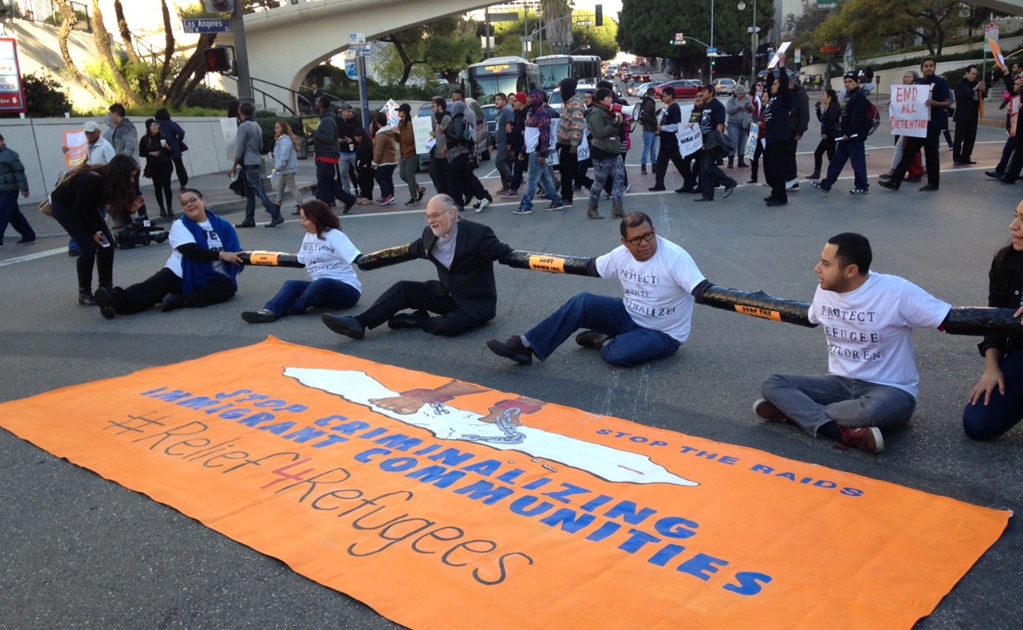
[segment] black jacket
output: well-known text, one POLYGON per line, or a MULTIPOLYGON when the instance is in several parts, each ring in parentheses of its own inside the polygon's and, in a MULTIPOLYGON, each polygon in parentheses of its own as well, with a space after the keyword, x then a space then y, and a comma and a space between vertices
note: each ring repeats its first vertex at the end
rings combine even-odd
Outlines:
POLYGON ((820 109, 816 109, 816 114, 818 119, 821 123, 821 135, 827 135, 829 140, 833 141, 842 135, 839 123, 841 112, 841 106, 837 103, 833 101, 822 113, 820 109))
MULTIPOLYGON (((350 138, 354 140, 355 131, 362 126, 360 121, 354 116, 346 121, 343 115, 336 116, 338 138, 350 138)), ((349 153, 357 151, 354 144, 347 144, 342 142, 339 146, 341 153, 349 153)))
POLYGON ((777 81, 779 85, 777 93, 771 97, 769 102, 764 108, 762 116, 766 128, 765 139, 768 144, 779 142, 786 142, 790 140, 789 121, 793 106, 793 97, 790 87, 790 81, 787 73, 783 67, 776 78, 773 72, 768 72, 765 88, 770 94, 772 84, 777 81))
POLYGON ((866 96, 862 88, 857 88, 848 92, 846 99, 841 108, 841 116, 840 120, 841 134, 851 136, 858 134, 860 141, 865 141, 869 129, 868 124, 868 105, 866 96))
MULTIPOLYGON (((1010 246, 995 255, 989 273, 989 288, 988 307, 1017 309, 1023 302, 1023 252, 1018 252, 1010 246)), ((988 334, 978 346, 982 357, 988 348, 998 348, 1003 355, 1023 347, 1023 337, 1013 337, 988 334)))
POLYGON ((793 140, 797 134, 801 136, 805 134, 809 126, 810 117, 809 108, 809 99, 806 91, 796 83, 791 86, 792 100, 792 107, 789 119, 789 130, 793 140))
POLYGON ((459 220, 457 228, 455 251, 450 270, 446 268, 431 254, 437 239, 429 227, 425 228, 421 238, 409 244, 407 256, 392 261, 396 263, 414 259, 428 259, 437 268, 438 280, 424 283, 436 295, 449 295, 461 312, 478 321, 488 321, 495 318, 497 295, 493 266, 494 261, 504 261, 512 251, 509 246, 500 241, 489 226, 466 220, 459 220))

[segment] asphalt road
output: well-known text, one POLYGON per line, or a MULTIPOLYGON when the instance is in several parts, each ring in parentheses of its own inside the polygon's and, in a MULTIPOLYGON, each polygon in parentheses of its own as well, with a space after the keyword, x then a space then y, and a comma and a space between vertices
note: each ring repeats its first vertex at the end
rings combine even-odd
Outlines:
MULTIPOLYGON (((0 255, 0 397, 4 401, 259 342, 267 336, 459 379, 649 425, 749 447, 990 507, 1022 510, 1023 427, 989 444, 969 442, 960 429, 961 408, 983 365, 973 339, 920 330, 914 337, 921 376, 921 400, 909 428, 886 435, 887 452, 839 451, 790 427, 765 425, 749 411, 763 377, 770 372, 818 372, 827 369, 823 333, 697 306, 691 338, 674 357, 630 370, 607 367, 591 352, 567 343, 545 363, 519 367, 486 351, 485 339, 523 332, 579 290, 620 295, 616 282, 498 268, 499 316, 485 327, 455 339, 435 339, 420 332, 377 329, 358 342, 334 335, 313 314, 262 325, 244 324, 238 313, 259 308, 286 278, 304 276, 301 270, 251 268, 242 276, 240 294, 226 305, 164 314, 154 311, 110 321, 76 302, 74 266, 55 227, 37 215, 30 218, 44 236, 35 246, 15 246, 12 230, 0 255)), ((162 505, 54 457, 0 429, 0 628, 394 628, 366 606, 295 574, 282 563, 251 550, 162 505)), ((977 168, 952 170, 946 148, 940 193, 920 193, 911 184, 894 194, 872 184, 869 196, 850 196, 851 169, 828 196, 803 185, 785 208, 765 208, 766 188, 742 185, 730 199, 695 205, 687 196, 645 192, 653 178, 629 169, 633 186, 624 206, 651 214, 659 233, 688 249, 709 279, 718 284, 809 301, 816 284, 812 269, 828 236, 854 230, 871 238, 877 271, 900 274, 955 305, 984 304, 990 256, 1008 240, 1008 223, 1023 189, 994 182, 981 173, 996 161, 1004 135, 999 129, 981 128, 977 168)), ((1019 596, 1018 560, 1023 554, 1023 533, 1013 518, 1006 532, 918 628, 1023 628, 1023 600, 1019 596)), ((574 209, 516 217, 507 203, 468 218, 490 224, 501 238, 516 248, 586 256, 600 254, 618 245, 617 222, 586 220, 584 200, 577 199, 574 209)), ((424 225, 422 210, 382 212, 361 207, 344 219, 344 229, 365 253, 413 239, 424 225)), ((166 244, 116 252, 115 280, 120 285, 142 280, 164 264, 166 244)), ((362 274, 365 306, 397 279, 429 279, 432 265, 411 263, 362 274)), ((303 233, 295 220, 279 228, 242 231, 245 248, 295 251, 303 233)), ((869 141, 871 175, 886 171, 891 141, 884 128, 869 141)), ((814 131, 801 143, 801 172, 810 172, 808 158, 819 136, 814 131)), ((210 175, 193 183, 212 192, 222 189, 224 180, 210 175)), ((220 207, 237 221, 236 202, 220 207)), ((635 146, 627 163, 639 164, 635 146)), ((668 190, 680 185, 672 174, 668 190)), ((745 171, 730 171, 742 182, 745 171)))

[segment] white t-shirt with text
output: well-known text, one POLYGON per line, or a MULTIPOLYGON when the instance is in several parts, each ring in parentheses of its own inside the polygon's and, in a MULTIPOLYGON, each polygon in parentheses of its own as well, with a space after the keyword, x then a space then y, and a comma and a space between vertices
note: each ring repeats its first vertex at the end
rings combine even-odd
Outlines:
POLYGON ((688 252, 676 244, 656 235, 657 249, 653 257, 646 261, 637 261, 623 244, 596 260, 597 271, 602 278, 618 278, 624 291, 623 302, 634 322, 642 327, 663 332, 679 342, 684 342, 689 337, 694 300, 690 291, 706 279, 688 252))
POLYGON ((330 229, 322 233, 322 237, 318 237, 315 233, 305 233, 297 258, 303 264, 312 280, 327 278, 339 280, 361 292, 361 284, 351 264, 361 253, 352 243, 345 233, 337 229, 330 229))
POLYGON ((829 354, 829 374, 895 387, 917 397, 919 380, 912 341, 913 328, 938 328, 950 311, 951 305, 934 297, 919 287, 901 277, 871 272, 863 285, 854 291, 839 293, 818 287, 808 313, 810 322, 821 324, 825 333, 829 354))
MULTIPOLYGON (((196 243, 195 239, 190 231, 185 226, 182 219, 178 219, 173 223, 169 232, 168 240, 172 248, 172 254, 164 265, 181 278, 183 277, 182 263, 183 255, 176 249, 183 244, 196 243)), ((224 251, 224 245, 208 220, 198 224, 205 234, 207 247, 212 251, 224 251)), ((223 261, 218 260, 211 263, 215 272, 226 275, 223 261)))

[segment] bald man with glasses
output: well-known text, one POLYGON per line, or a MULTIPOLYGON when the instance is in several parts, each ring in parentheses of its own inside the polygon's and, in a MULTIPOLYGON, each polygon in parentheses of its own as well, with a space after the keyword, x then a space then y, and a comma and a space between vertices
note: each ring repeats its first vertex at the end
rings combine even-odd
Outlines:
POLYGON ((531 364, 534 356, 543 362, 578 329, 587 329, 576 336, 577 345, 598 350, 608 364, 623 367, 630 367, 674 354, 689 335, 695 294, 708 282, 688 252, 680 246, 657 235, 649 215, 634 211, 623 218, 620 225, 621 245, 605 255, 588 260, 589 275, 604 278, 618 278, 625 296, 616 298, 586 293, 576 295, 557 311, 523 335, 514 335, 505 340, 491 339, 486 344, 493 353, 523 364, 531 364))

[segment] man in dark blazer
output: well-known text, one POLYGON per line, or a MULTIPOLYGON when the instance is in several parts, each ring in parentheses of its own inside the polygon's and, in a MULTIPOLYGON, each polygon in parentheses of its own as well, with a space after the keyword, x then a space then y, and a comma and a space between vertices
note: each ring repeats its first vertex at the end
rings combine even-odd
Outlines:
POLYGON ((441 194, 429 200, 426 210, 428 225, 419 239, 407 245, 360 257, 356 262, 362 270, 366 270, 416 259, 427 259, 437 267, 438 280, 424 282, 402 281, 395 284, 379 297, 369 309, 353 318, 324 313, 322 320, 332 331, 356 339, 362 339, 367 328, 374 328, 386 322, 390 328, 420 328, 434 335, 456 336, 495 318, 497 294, 493 268, 494 261, 504 261, 513 250, 498 239, 489 226, 465 220, 459 220, 457 205, 450 196, 441 194), (411 313, 401 311, 413 308, 411 313))

